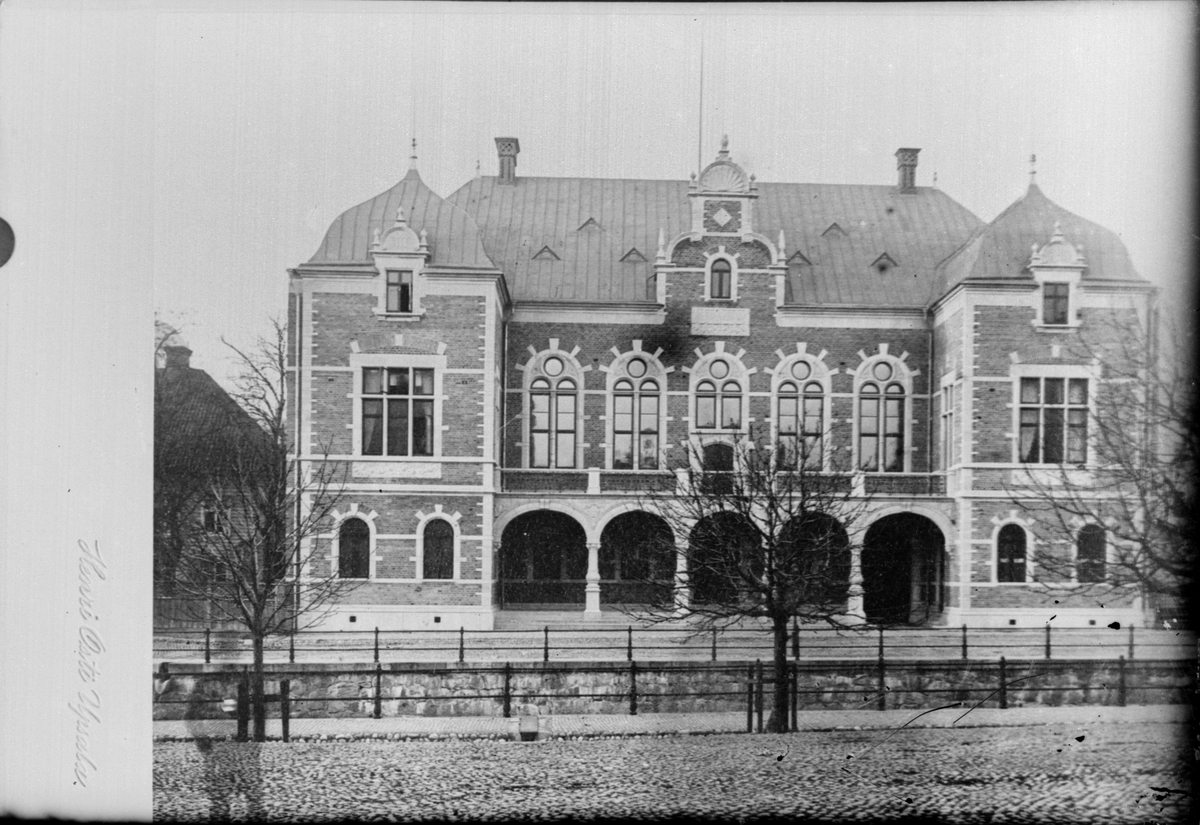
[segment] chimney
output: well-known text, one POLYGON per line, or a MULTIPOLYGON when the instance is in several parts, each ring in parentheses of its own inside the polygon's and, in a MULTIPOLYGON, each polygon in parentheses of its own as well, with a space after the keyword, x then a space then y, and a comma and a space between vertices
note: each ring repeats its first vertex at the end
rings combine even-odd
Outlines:
POLYGON ((915 178, 915 173, 917 165, 917 156, 920 151, 920 148, 899 148, 896 153, 898 174, 898 188, 901 193, 915 193, 916 189, 915 178))
POLYGON ((190 356, 192 352, 187 346, 181 345, 169 345, 164 347, 165 355, 165 367, 170 368, 190 368, 190 356))
POLYGON ((520 150, 518 138, 512 137, 499 137, 494 139, 497 147, 499 159, 499 183, 511 185, 515 183, 516 178, 515 171, 517 163, 517 156, 520 150))

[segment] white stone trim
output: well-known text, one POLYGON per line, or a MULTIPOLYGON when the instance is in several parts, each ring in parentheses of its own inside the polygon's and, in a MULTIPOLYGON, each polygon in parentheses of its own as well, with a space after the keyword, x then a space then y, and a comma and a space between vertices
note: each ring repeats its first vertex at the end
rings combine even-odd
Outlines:
POLYGON ((411 558, 415 562, 414 575, 415 581, 426 581, 423 568, 424 556, 424 538, 425 530, 429 523, 435 520, 441 520, 449 523, 453 531, 453 566, 451 579, 429 579, 440 582, 449 581, 462 582, 461 567, 462 558, 461 547, 464 538, 461 533, 460 523, 462 516, 460 512, 447 513, 443 511, 443 504, 434 504, 434 512, 427 514, 422 510, 416 511, 417 527, 415 537, 415 556, 411 558))
POLYGON ((357 503, 350 503, 348 511, 343 514, 337 508, 331 511, 330 516, 333 520, 332 531, 322 536, 331 539, 331 552, 327 559, 330 564, 331 575, 340 578, 339 569, 340 537, 341 530, 345 522, 352 518, 356 518, 366 523, 369 533, 368 556, 369 565, 368 580, 375 580, 377 573, 377 563, 382 557, 378 555, 377 542, 378 536, 375 521, 378 517, 378 513, 373 509, 368 512, 361 512, 357 503))

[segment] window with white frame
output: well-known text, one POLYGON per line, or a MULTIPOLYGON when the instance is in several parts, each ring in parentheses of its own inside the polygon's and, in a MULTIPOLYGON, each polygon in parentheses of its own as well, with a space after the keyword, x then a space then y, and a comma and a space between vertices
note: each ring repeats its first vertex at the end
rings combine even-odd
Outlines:
POLYGON ((350 579, 362 579, 369 578, 370 562, 370 528, 361 518, 348 518, 340 526, 338 536, 337 570, 339 578, 350 579))
POLYGON ((229 511, 216 505, 207 505, 202 508, 201 519, 202 530, 206 533, 213 533, 223 535, 229 535, 229 511))
POLYGON ((1047 281, 1042 284, 1042 321, 1043 325, 1064 326, 1070 324, 1070 284, 1066 282, 1055 282, 1047 281))
POLYGON ((825 396, 822 384, 813 379, 813 368, 805 361, 797 361, 790 367, 788 380, 784 380, 777 388, 777 463, 786 469, 801 468, 820 471, 823 467, 824 415, 825 396))
POLYGON ((858 469, 869 472, 903 472, 905 468, 905 423, 906 391, 895 366, 887 361, 879 361, 869 368, 866 380, 858 387, 858 469))
POLYGON ((445 580, 454 579, 455 534, 453 526, 446 519, 436 518, 426 523, 422 533, 422 579, 445 580))
POLYGON ((612 433, 613 442, 612 469, 637 470, 654 470, 659 468, 659 440, 661 403, 660 386, 657 380, 648 376, 649 368, 644 358, 636 357, 626 362, 620 378, 613 384, 612 402, 613 406, 612 433))
POLYGON ((1025 530, 1017 524, 1007 524, 1002 527, 997 536, 997 581, 1004 583, 1026 582, 1027 551, 1026 547, 1027 539, 1025 530))
POLYGON ((1106 565, 1107 545, 1105 529, 1098 525, 1090 524, 1084 526, 1078 533, 1076 545, 1076 580, 1081 583, 1095 583, 1104 581, 1106 577, 1106 565))
POLYGON ((430 368, 388 367, 363 367, 361 374, 361 454, 371 456, 430 456, 434 454, 435 420, 434 387, 434 370, 430 368))
POLYGON ((1040 464, 1082 464, 1087 462, 1088 407, 1088 380, 1084 378, 1040 377, 1022 377, 1019 382, 1019 421, 1018 460, 1023 463, 1040 464))
POLYGON ((733 274, 730 260, 723 258, 716 258, 711 261, 709 272, 709 292, 708 297, 713 300, 728 300, 733 298, 733 274))
POLYGON ((955 418, 955 388, 953 384, 943 385, 940 416, 941 420, 941 463, 942 469, 949 469, 953 463, 953 449, 955 418))
POLYGON ((414 290, 413 270, 398 270, 388 269, 385 276, 386 280, 385 311, 389 313, 407 314, 414 312, 414 290))
POLYGON ((529 384, 529 466, 536 468, 572 468, 576 466, 578 387, 576 380, 565 374, 568 367, 561 357, 554 355, 544 359, 539 366, 540 375, 529 384))

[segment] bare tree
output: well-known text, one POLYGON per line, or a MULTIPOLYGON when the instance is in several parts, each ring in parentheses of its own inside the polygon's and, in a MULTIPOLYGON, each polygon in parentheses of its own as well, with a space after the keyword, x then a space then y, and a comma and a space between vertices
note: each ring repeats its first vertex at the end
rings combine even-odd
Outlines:
POLYGON ((173 581, 175 593, 246 629, 253 647, 251 694, 256 741, 265 737, 264 646, 267 636, 309 628, 326 616, 337 599, 355 585, 317 558, 315 537, 325 529, 342 487, 342 473, 334 462, 301 460, 293 450, 292 435, 287 428, 287 341, 285 328, 276 321, 271 338, 259 340, 254 349, 241 349, 226 341, 242 368, 219 439, 208 439, 204 459, 203 519, 191 519, 190 528, 181 531, 173 581))
MULTIPOLYGON (((1083 331, 1072 344, 1072 353, 1101 371, 1101 380, 1088 386, 1094 397, 1072 399, 1081 403, 1079 422, 1086 406, 1086 428, 1076 432, 1075 455, 1064 455, 1065 463, 1030 468, 1016 474, 1009 491, 1024 510, 1033 516, 1047 550, 1037 556, 1033 577, 1050 587, 1097 594, 1134 589, 1148 606, 1179 609, 1188 605, 1195 584, 1193 551, 1196 462, 1199 444, 1196 387, 1188 367, 1184 346, 1158 353, 1156 330, 1135 320, 1109 326, 1099 333, 1083 331)), ((1162 338, 1179 343, 1179 335, 1162 338)))
POLYGON ((789 626, 794 620, 841 625, 863 623, 861 577, 852 580, 851 549, 858 541, 868 501, 855 474, 817 470, 819 443, 772 447, 751 436, 734 444, 709 445, 702 449, 688 443, 688 460, 676 469, 678 484, 643 496, 642 509, 660 515, 671 530, 643 535, 637 554, 648 561, 641 565, 652 603, 640 610, 652 620, 689 619, 699 629, 724 629, 748 618, 767 621, 772 629, 774 686, 769 730, 786 731, 788 686, 787 649, 789 626), (675 547, 671 535, 688 537, 686 572, 667 571, 667 565, 674 566, 675 547))

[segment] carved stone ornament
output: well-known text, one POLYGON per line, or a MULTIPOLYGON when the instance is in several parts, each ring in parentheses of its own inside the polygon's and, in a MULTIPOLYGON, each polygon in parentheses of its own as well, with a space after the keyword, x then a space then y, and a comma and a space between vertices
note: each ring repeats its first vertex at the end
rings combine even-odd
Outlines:
POLYGON ((1055 267, 1082 268, 1086 265, 1081 251, 1065 239, 1060 225, 1057 221, 1054 226, 1054 231, 1050 241, 1039 250, 1035 242, 1029 267, 1055 267))
POLYGON ((373 250, 378 252, 413 253, 421 251, 422 244, 420 238, 414 230, 407 224, 402 207, 397 212, 396 222, 384 234, 373 250))
POLYGON ((732 192, 743 193, 748 191, 749 185, 747 175, 735 164, 728 161, 717 161, 707 167, 701 175, 699 185, 701 190, 711 192, 732 192))

